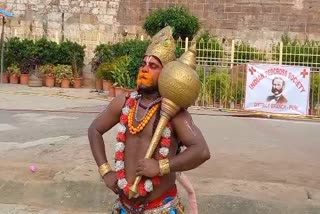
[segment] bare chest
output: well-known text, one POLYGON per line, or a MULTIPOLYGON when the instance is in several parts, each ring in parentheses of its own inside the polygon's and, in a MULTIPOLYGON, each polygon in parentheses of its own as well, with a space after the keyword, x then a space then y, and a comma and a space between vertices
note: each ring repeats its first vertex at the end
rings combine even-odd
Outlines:
MULTIPOLYGON (((151 118, 145 126, 141 131, 135 134, 130 133, 129 129, 127 129, 126 134, 126 159, 137 160, 144 158, 144 157, 152 139, 153 135, 158 123, 159 118, 156 114, 151 117, 151 118)), ((170 137, 171 144, 169 148, 170 152, 174 153, 177 149, 177 145, 174 136, 170 137)), ((158 142, 158 145, 155 152, 154 153, 153 158, 158 159, 158 152, 161 147, 160 142, 158 142)), ((137 128, 139 124, 140 123, 135 120, 134 119, 133 125, 137 128)))

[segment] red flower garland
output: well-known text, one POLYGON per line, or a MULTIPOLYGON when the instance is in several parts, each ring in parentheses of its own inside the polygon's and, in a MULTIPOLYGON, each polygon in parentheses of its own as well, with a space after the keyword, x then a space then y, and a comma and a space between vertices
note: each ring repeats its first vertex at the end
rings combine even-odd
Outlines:
MULTIPOLYGON (((116 137, 117 141, 118 141, 115 154, 116 168, 116 177, 118 180, 118 185, 123 191, 127 196, 129 192, 129 189, 132 184, 128 182, 125 177, 126 173, 125 172, 124 164, 125 150, 126 134, 128 122, 128 114, 133 108, 135 104, 135 100, 137 97, 137 93, 133 92, 127 100, 124 108, 122 109, 122 113, 120 117, 120 128, 118 133, 116 137)), ((160 140, 161 149, 159 151, 159 155, 158 159, 164 159, 168 154, 171 141, 171 128, 169 122, 160 140)), ((140 196, 144 196, 153 189, 153 185, 155 186, 160 185, 160 179, 159 175, 154 177, 146 180, 142 178, 138 185, 138 191, 140 196), (150 188, 150 182, 153 183, 150 188)))

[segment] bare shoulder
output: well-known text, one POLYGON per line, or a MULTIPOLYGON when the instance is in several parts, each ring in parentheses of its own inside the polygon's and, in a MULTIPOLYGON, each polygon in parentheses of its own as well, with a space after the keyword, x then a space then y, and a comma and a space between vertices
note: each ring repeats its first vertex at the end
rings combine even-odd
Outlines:
POLYGON ((200 131, 196 125, 194 123, 191 115, 187 110, 183 109, 174 117, 173 117, 171 121, 172 127, 175 133, 179 135, 179 134, 185 136, 183 135, 188 134, 185 132, 190 132, 195 133, 200 131))
POLYGON ((193 120, 191 115, 187 110, 183 109, 181 109, 172 119, 171 121, 174 127, 177 126, 179 126, 182 122, 185 123, 189 123, 187 124, 192 123, 193 125, 193 120))
POLYGON ((202 135, 201 131, 194 122, 192 117, 190 113, 186 110, 182 109, 171 121, 173 130, 176 136, 183 144, 187 146, 201 141, 204 141, 203 135, 202 135))
POLYGON ((126 100, 126 96, 125 94, 121 94, 113 99, 109 104, 104 111, 103 111, 95 118, 90 127, 95 129, 101 133, 102 134, 109 130, 110 129, 120 121, 120 118, 121 112, 126 100))

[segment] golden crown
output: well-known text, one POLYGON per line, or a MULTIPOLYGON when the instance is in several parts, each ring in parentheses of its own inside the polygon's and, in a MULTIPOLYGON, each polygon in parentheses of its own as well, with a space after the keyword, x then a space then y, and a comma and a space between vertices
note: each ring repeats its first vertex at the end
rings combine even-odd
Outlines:
POLYGON ((161 30, 155 35, 152 37, 152 41, 147 50, 145 54, 146 55, 152 55, 160 59, 161 62, 163 66, 169 62, 175 60, 175 48, 176 50, 175 41, 173 37, 172 38, 173 30, 169 25, 161 30))

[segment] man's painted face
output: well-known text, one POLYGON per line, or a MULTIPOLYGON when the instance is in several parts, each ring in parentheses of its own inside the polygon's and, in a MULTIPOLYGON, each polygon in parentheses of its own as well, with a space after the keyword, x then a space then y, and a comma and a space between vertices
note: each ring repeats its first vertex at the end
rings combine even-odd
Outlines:
POLYGON ((151 56, 145 56, 140 66, 138 74, 136 83, 137 83, 138 88, 142 90, 146 89, 147 90, 153 88, 157 88, 158 83, 157 85, 159 75, 162 69, 162 65, 161 64, 155 57, 151 56))
POLYGON ((276 96, 277 95, 283 92, 283 81, 280 79, 276 79, 273 81, 272 88, 272 94, 273 92, 276 96))

